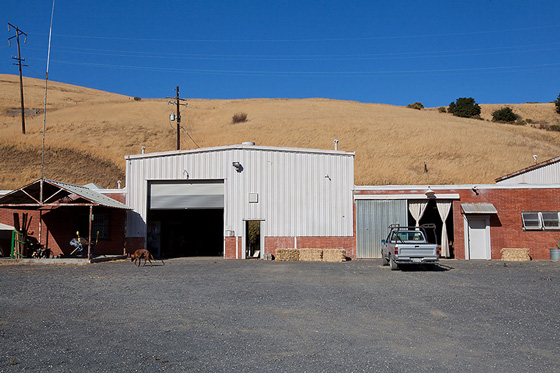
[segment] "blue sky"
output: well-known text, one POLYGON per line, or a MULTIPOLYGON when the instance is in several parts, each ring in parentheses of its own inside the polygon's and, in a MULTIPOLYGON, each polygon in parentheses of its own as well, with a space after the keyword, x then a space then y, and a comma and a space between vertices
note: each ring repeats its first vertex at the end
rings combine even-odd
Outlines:
MULTIPOLYGON (((557 98, 560 90, 560 1, 513 0, 481 1, 290 1, 236 1, 55 0, 49 79, 142 98, 171 97, 177 84, 184 98, 302 98, 317 97, 403 105, 418 101, 427 106, 445 106, 459 97, 473 97, 479 103, 549 102, 557 98)), ((7 39, 15 33, 7 30, 7 22, 12 23, 28 34, 27 43, 22 46, 22 55, 29 66, 23 71, 26 77, 44 78, 45 74, 52 0, 1 0, 0 18, 5 27, 4 42, 0 43, 0 73, 18 74, 10 56, 18 54, 14 43, 9 48, 7 39)))

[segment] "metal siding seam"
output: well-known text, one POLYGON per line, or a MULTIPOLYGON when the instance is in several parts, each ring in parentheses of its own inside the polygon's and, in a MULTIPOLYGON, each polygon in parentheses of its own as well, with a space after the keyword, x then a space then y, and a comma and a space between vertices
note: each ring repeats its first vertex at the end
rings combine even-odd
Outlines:
POLYGON ((299 226, 300 232, 300 236, 308 236, 308 222, 304 213, 304 210, 309 202, 305 197, 305 191, 303 187, 306 182, 309 178, 309 175, 305 175, 306 166, 310 163, 307 157, 303 157, 300 161, 295 153, 293 156, 297 165, 299 170, 298 175, 295 186, 296 190, 297 198, 296 212, 298 221, 300 222, 299 226))

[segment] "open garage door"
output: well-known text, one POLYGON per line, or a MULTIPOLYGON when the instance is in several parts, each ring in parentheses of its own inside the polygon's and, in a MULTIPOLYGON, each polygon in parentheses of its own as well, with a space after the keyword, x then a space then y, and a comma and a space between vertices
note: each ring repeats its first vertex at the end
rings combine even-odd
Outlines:
POLYGON ((180 180, 176 181, 149 181, 149 201, 147 243, 150 250, 160 256, 167 257, 200 256, 222 256, 224 241, 223 233, 224 207, 224 184, 222 180, 202 181, 180 180))
POLYGON ((154 181, 150 182, 149 195, 151 210, 202 209, 224 209, 224 185, 223 181, 180 181, 154 181))

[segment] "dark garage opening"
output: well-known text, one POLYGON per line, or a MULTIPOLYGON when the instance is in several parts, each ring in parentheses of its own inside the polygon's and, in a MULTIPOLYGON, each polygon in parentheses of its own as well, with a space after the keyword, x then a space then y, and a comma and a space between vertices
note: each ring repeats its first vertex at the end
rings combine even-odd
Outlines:
POLYGON ((184 210, 150 210, 148 216, 148 228, 147 241, 148 249, 155 255, 163 257, 219 256, 223 256, 223 209, 186 209, 184 210))

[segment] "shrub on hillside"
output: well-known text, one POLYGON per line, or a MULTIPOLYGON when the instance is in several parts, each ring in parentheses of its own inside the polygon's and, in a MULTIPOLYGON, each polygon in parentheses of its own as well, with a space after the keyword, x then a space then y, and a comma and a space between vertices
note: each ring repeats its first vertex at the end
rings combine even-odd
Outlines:
POLYGON ((446 113, 447 111, 445 107, 439 107, 438 110, 440 113, 446 113))
POLYGON ((555 102, 555 104, 557 113, 560 113, 560 95, 559 93, 557 100, 553 102, 555 102))
POLYGON ((247 114, 245 113, 237 113, 233 115, 232 119, 232 123, 239 123, 246 122, 247 120, 247 114))
POLYGON ((463 98, 458 98, 455 102, 451 102, 448 108, 448 112, 454 114, 452 115, 466 118, 470 118, 479 117, 481 110, 480 106, 478 105, 472 97, 468 98, 461 97, 463 98))
POLYGON ((492 113, 493 119, 493 121, 498 122, 511 123, 516 121, 517 120, 517 116, 513 111, 511 108, 507 107, 497 110, 492 113))
POLYGON ((407 108, 410 108, 420 110, 424 108, 424 106, 423 104, 419 102, 415 102, 414 104, 409 104, 408 103, 407 108))
POLYGON ((551 125, 546 129, 549 131, 556 131, 560 132, 560 125, 551 125))

